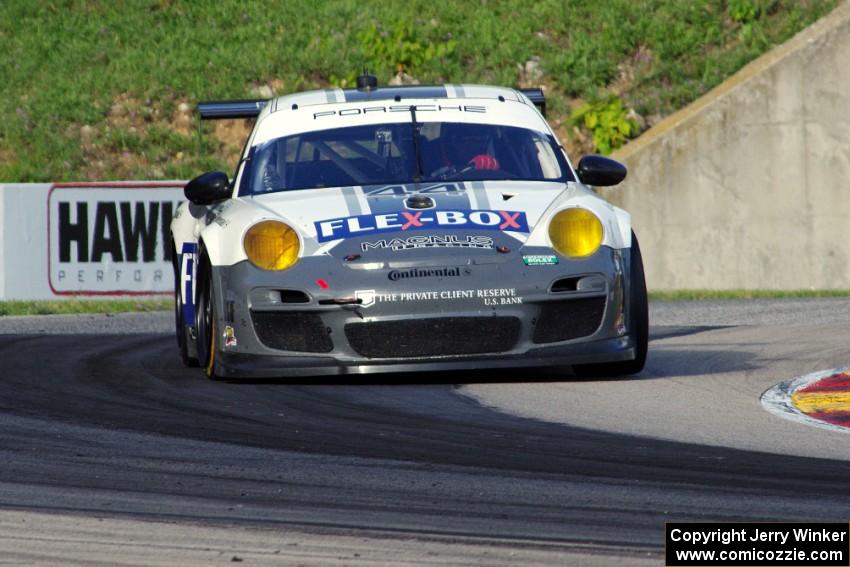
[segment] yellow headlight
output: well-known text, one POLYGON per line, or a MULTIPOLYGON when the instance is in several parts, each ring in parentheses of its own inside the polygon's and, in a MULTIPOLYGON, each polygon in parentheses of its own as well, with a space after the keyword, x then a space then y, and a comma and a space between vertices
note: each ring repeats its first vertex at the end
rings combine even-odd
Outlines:
POLYGON ((300 249, 299 237, 292 228, 279 221, 268 220, 257 223, 248 230, 244 238, 243 245, 248 258, 257 267, 266 270, 283 270, 289 268, 297 262, 300 249))
POLYGON ((602 224, 595 214, 586 209, 580 208, 570 208, 559 212, 552 219, 549 226, 549 234, 553 247, 564 256, 576 258, 589 256, 598 250, 603 240, 603 228, 602 224))

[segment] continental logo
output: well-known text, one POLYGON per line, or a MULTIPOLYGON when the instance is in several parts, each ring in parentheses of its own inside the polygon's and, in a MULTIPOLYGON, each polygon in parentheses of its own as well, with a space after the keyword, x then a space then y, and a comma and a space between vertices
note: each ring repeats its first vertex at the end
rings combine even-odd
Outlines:
POLYGON ((388 274, 389 281, 396 281, 408 279, 425 278, 432 278, 437 277, 441 278, 454 277, 469 276, 473 273, 470 268, 463 267, 443 267, 439 268, 416 268, 404 270, 391 270, 388 274))

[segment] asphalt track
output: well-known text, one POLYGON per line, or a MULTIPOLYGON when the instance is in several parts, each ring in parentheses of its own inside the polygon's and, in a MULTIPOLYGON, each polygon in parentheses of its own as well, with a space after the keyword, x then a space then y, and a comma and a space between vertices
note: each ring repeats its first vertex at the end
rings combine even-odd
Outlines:
POLYGON ((704 306, 669 305, 653 328, 648 368, 636 380, 587 380, 545 371, 388 376, 304 383, 272 381, 233 384, 210 382, 178 363, 173 338, 165 332, 130 332, 99 334, 91 329, 68 332, 81 319, 52 319, 49 334, 30 320, 0 325, 0 446, 0 556, 16 564, 233 564, 389 564, 516 565, 661 563, 665 520, 849 520, 850 435, 811 428, 767 414, 758 403, 759 394, 772 384, 810 371, 847 366, 850 300, 777 303, 749 316, 753 303, 728 304, 724 315, 677 315, 675 309, 708 309, 704 306), (781 324, 765 321, 779 310, 787 315, 781 324))

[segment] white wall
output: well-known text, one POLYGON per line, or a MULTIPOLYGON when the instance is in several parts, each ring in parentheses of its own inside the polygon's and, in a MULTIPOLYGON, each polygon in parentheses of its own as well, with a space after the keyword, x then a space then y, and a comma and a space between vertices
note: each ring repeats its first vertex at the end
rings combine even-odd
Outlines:
POLYGON ((183 182, 133 183, 116 182, 95 184, 0 184, 0 296, 1 300, 14 300, 142 296, 171 294, 173 290, 173 274, 166 246, 169 217, 183 198, 183 182), (79 213, 86 215, 84 222, 79 213))

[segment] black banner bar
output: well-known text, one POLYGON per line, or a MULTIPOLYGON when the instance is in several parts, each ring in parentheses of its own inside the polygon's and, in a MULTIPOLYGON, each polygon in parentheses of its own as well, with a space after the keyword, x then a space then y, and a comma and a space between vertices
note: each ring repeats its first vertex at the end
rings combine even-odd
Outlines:
POLYGON ((665 566, 670 567, 711 567, 715 566, 742 567, 758 566, 837 567, 850 567, 850 523, 775 523, 665 523, 665 566))

